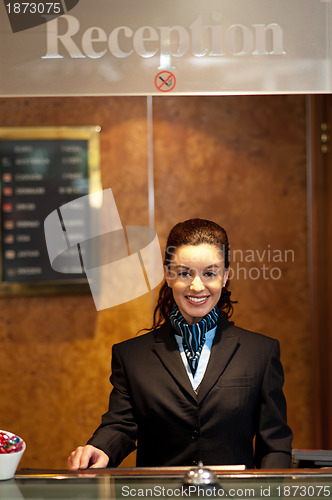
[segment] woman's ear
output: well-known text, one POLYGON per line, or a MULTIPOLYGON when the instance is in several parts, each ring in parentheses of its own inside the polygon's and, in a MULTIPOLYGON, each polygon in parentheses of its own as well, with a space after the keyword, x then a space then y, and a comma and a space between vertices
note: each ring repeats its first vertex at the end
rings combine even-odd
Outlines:
POLYGON ((164 267, 164 274, 165 280, 168 286, 171 287, 170 281, 171 283, 170 273, 168 268, 165 264, 164 267))
POLYGON ((223 280, 223 287, 225 287, 229 278, 230 269, 228 267, 228 269, 224 271, 223 280))

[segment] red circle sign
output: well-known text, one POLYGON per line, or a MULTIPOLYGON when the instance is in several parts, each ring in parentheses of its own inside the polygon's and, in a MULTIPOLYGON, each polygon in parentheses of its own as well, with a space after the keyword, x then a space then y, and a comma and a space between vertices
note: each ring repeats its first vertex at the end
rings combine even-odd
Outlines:
POLYGON ((155 84, 158 90, 162 92, 169 92, 174 89, 176 83, 176 79, 173 73, 165 70, 158 73, 155 78, 155 84))

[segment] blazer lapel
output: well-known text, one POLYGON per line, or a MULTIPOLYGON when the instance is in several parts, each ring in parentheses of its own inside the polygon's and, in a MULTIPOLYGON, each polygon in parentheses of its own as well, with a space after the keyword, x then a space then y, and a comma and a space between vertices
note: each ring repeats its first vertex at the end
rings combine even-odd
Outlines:
POLYGON ((200 386, 197 399, 199 404, 203 400, 210 390, 215 384, 225 369, 236 350, 238 345, 238 336, 235 331, 229 323, 222 319, 219 324, 216 333, 212 347, 210 357, 207 368, 200 386))
POLYGON ((156 331, 155 342, 152 346, 152 349, 157 355, 164 366, 174 379, 191 398, 197 401, 197 397, 190 382, 183 363, 176 340, 175 340, 172 328, 169 322, 166 322, 156 331))

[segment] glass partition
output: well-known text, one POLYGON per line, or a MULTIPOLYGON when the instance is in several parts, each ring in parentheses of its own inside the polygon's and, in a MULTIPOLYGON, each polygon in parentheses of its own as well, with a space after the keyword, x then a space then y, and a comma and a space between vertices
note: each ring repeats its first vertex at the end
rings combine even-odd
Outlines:
POLYGON ((260 94, 283 93, 318 93, 331 92, 331 6, 329 1, 321 0, 228 0, 208 0, 196 3, 190 0, 163 2, 159 0, 122 0, 121 6, 114 0, 85 0, 67 1, 65 10, 62 2, 17 2, 5 0, 0 4, 0 96, 96 95, 127 95, 260 94))

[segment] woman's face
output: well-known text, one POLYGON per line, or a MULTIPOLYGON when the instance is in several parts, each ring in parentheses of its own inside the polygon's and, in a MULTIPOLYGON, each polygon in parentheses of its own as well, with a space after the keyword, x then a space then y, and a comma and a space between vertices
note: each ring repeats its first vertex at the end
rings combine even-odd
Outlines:
POLYGON ((182 315, 189 324, 193 324, 201 320, 203 316, 210 312, 219 301, 223 287, 227 282, 229 271, 225 271, 221 250, 217 246, 205 243, 198 245, 184 245, 175 249, 171 263, 169 268, 165 267, 165 278, 168 285, 172 290, 174 299, 182 315))

